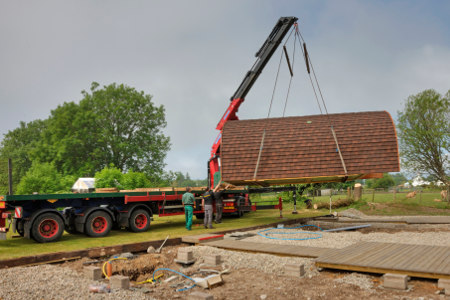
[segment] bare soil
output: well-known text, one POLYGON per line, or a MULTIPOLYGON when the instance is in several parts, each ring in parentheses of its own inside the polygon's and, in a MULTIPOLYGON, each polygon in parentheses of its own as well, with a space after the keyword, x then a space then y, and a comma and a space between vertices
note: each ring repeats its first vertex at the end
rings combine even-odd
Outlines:
MULTIPOLYGON (((305 275, 302 279, 273 273, 266 273, 259 270, 247 268, 234 269, 228 274, 223 274, 223 283, 207 291, 197 286, 187 291, 178 292, 177 289, 191 284, 191 282, 180 277, 168 283, 162 282, 173 274, 169 273, 157 283, 135 284, 150 278, 156 268, 169 268, 180 271, 189 276, 206 276, 200 272, 197 264, 188 268, 184 268, 174 262, 178 247, 166 247, 161 254, 144 254, 132 260, 113 262, 113 274, 122 274, 131 278, 133 288, 140 296, 136 298, 161 299, 186 299, 188 294, 194 291, 206 292, 214 295, 214 299, 363 299, 422 299, 446 299, 444 295, 439 295, 436 280, 414 279, 409 281, 409 289, 405 291, 387 290, 381 286, 382 282, 381 276, 377 274, 365 274, 328 270, 323 270, 316 275, 305 275)), ((67 262, 61 266, 69 267, 81 272, 85 262, 90 259, 85 258, 77 261, 67 262)), ((399 232, 394 230, 388 230, 392 233, 399 232)), ((103 263, 95 264, 101 267, 103 263)))

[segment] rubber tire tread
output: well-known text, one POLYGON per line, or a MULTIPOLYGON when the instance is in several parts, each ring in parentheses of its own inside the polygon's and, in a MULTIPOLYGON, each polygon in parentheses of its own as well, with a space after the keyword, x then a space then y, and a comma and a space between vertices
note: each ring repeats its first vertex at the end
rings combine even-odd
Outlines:
POLYGON ((143 232, 148 231, 148 230, 150 226, 150 215, 146 210, 142 209, 135 209, 130 216, 129 221, 129 225, 128 230, 132 232, 143 232), (146 226, 144 228, 140 229, 135 226, 134 220, 137 215, 141 214, 145 214, 146 216, 148 221, 146 226))
POLYGON ((31 236, 36 242, 43 243, 52 242, 56 241, 60 239, 64 231, 64 224, 63 220, 54 213, 48 213, 48 212, 42 214, 35 218, 32 225, 31 230, 31 236), (51 219, 55 220, 58 224, 59 227, 58 232, 56 235, 50 238, 44 238, 38 231, 38 227, 37 227, 41 222, 41 221, 45 219, 51 219))
POLYGON ((94 211, 88 216, 84 225, 85 229, 85 233, 87 236, 94 237, 103 237, 109 234, 112 228, 112 220, 109 214, 103 211, 94 211), (101 233, 97 233, 92 230, 91 222, 97 217, 103 217, 105 218, 107 223, 107 227, 105 231, 101 233))

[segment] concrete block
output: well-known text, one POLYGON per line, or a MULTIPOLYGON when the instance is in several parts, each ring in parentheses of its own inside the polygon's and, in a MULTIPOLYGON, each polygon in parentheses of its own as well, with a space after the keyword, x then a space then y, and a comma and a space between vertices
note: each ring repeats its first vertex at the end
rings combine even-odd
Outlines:
POLYGON ((407 275, 386 273, 388 274, 384 274, 383 279, 383 287, 388 288, 403 290, 406 290, 407 288, 408 277, 407 275))
POLYGON ((195 261, 192 250, 186 247, 182 248, 179 248, 178 251, 177 259, 175 260, 177 263, 186 264, 191 264, 195 262, 195 261))
POLYGON ((214 296, 210 294, 202 292, 199 292, 198 291, 190 293, 187 297, 188 300, 213 300, 214 298, 214 296))
POLYGON ((284 274, 288 276, 299 277, 301 277, 305 275, 305 273, 304 264, 286 264, 284 270, 284 274))
POLYGON ((85 277, 86 277, 91 280, 97 281, 102 279, 102 272, 100 267, 90 266, 84 267, 84 270, 85 277))
POLYGON ((220 265, 222 261, 221 260, 221 256, 219 255, 207 255, 209 256, 205 256, 204 259, 205 264, 209 265, 214 266, 220 265))
POLYGON ((194 259, 193 252, 178 252, 177 259, 183 261, 189 261, 194 259))
POLYGON ((223 282, 223 280, 221 276, 222 275, 217 275, 213 276, 209 276, 207 279, 207 283, 209 288, 210 288, 215 285, 217 285, 223 282))
POLYGON ((450 279, 439 279, 438 282, 438 288, 443 289, 444 289, 445 293, 445 295, 450 295, 450 279))
POLYGON ((120 275, 114 275, 116 276, 111 276, 110 279, 111 288, 114 289, 129 289, 130 285, 130 282, 128 277, 120 275))

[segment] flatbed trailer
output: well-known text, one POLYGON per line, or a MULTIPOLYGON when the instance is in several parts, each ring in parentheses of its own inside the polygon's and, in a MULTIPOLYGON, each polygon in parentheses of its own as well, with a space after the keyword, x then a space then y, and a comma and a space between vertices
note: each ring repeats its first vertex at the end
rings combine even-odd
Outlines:
MULTIPOLYGON (((186 189, 168 189, 164 191, 130 192, 95 193, 42 194, 24 195, 10 195, 0 196, 0 232, 4 237, 12 225, 13 232, 18 232, 21 236, 34 239, 38 242, 51 242, 60 239, 64 231, 71 233, 83 233, 92 237, 102 237, 108 235, 112 228, 125 228, 133 232, 143 232, 149 230, 152 218, 156 215, 161 217, 185 214, 181 200, 186 189)), ((224 215, 235 214, 240 217, 245 212, 251 210, 251 203, 245 190, 228 190, 223 192, 224 215)), ((192 191, 196 199, 194 209, 194 214, 198 218, 203 218, 204 214, 200 204, 204 189, 200 188, 192 191)))

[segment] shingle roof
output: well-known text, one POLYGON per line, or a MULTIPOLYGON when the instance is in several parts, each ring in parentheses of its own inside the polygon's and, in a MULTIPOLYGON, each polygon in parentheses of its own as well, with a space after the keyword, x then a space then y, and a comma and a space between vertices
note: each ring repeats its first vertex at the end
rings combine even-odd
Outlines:
MULTIPOLYGON (((263 132, 266 128, 266 133, 256 179, 257 183, 264 185, 292 183, 336 181, 341 180, 346 176, 333 138, 328 119, 326 115, 313 115, 309 116, 264 119, 232 121, 226 123, 223 130, 221 149, 221 171, 223 180, 233 184, 242 185, 256 183, 253 179, 263 132)), ((400 171, 398 149, 395 126, 389 113, 385 111, 368 112, 330 114, 329 119, 333 125, 345 163, 348 173, 348 179, 376 177, 385 172, 400 171)))

